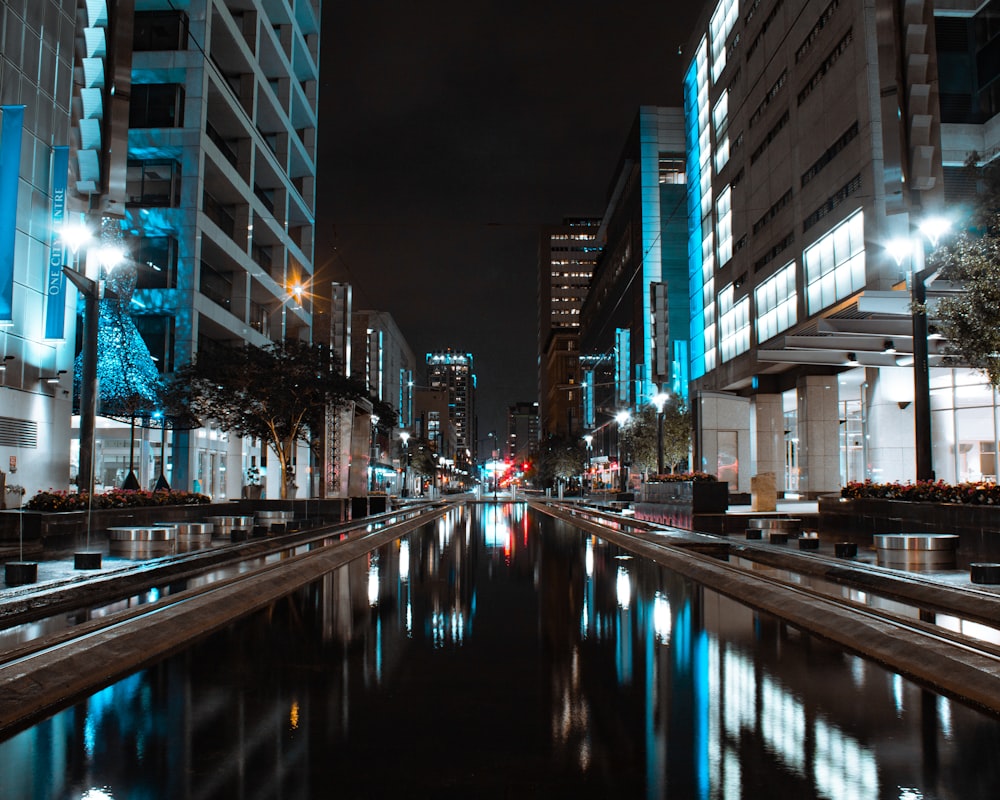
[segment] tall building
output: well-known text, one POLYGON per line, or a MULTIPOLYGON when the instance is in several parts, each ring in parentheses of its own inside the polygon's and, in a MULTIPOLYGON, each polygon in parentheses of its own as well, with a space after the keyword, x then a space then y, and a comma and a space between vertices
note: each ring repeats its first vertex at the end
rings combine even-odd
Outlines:
MULTIPOLYGON (((161 371, 168 372, 195 357, 209 357, 217 345, 247 342, 258 346, 288 338, 311 338, 311 325, 319 44, 319 0, 298 0, 293 11, 258 0, 231 2, 148 0, 130 14, 131 3, 110 4, 104 11, 112 26, 106 38, 91 35, 91 27, 78 31, 82 86, 78 95, 77 149, 71 161, 81 202, 91 208, 98 197, 106 210, 122 213, 125 247, 139 268, 131 310, 136 326, 161 371), (110 167, 103 184, 94 151, 96 94, 102 86, 127 99, 127 163, 110 167), (93 69, 100 41, 106 41, 113 71, 104 81, 93 69)), ((218 498, 237 496, 241 477, 252 458, 267 459, 253 445, 205 429, 172 432, 164 471, 175 488, 197 488, 218 498)), ((97 435, 106 461, 121 434, 105 426, 97 435)), ((101 4, 87 3, 89 27, 101 21, 101 4)), ((299 475, 308 474, 309 454, 304 450, 298 454, 299 475)), ((105 463, 100 473, 109 484, 115 472, 105 463)), ((301 494, 310 491, 310 481, 299 480, 301 494)))
POLYGON ((620 411, 636 411, 649 404, 657 393, 668 391, 686 398, 688 381, 688 321, 686 192, 684 119, 681 109, 641 106, 612 179, 599 238, 603 246, 581 313, 581 361, 583 365, 583 431, 600 431, 593 444, 597 454, 610 452, 614 433, 610 423, 620 411))
POLYGON ((580 314, 601 247, 598 240, 600 220, 592 218, 566 218, 561 225, 542 227, 539 240, 538 339, 538 378, 541 425, 544 434, 566 437, 581 434, 582 396, 579 387, 581 376, 579 362, 580 314))
POLYGON ((70 479, 69 450, 74 334, 73 320, 61 274, 64 259, 60 232, 67 214, 68 148, 71 142, 71 106, 73 99, 74 38, 77 8, 75 0, 40 0, 30 3, 0 4, 0 28, 4 41, 0 56, 0 473, 0 485, 0 503, 16 508, 23 499, 51 486, 65 487, 70 479))
POLYGON ((455 432, 456 451, 455 460, 457 467, 467 470, 477 459, 476 379, 472 355, 449 349, 426 354, 427 388, 447 391, 450 416, 455 432))
POLYGON ((520 402, 508 407, 507 424, 507 440, 506 453, 500 454, 520 464, 528 461, 539 452, 539 404, 535 402, 520 402))
POLYGON ((352 361, 351 376, 367 385, 373 396, 395 409, 399 416, 399 427, 409 427, 412 418, 413 375, 415 364, 413 352, 391 315, 383 311, 365 310, 352 313, 352 324, 355 339, 352 349, 352 361))
POLYGON ((893 258, 888 245, 899 237, 917 245, 919 223, 933 213, 960 211, 953 202, 975 191, 961 167, 972 151, 991 156, 995 148, 995 3, 952 2, 937 18, 930 0, 901 4, 884 0, 805 0, 802 4, 724 1, 709 6, 691 42, 685 85, 688 157, 692 380, 696 467, 720 474, 744 492, 753 473, 774 472, 783 490, 810 496, 835 491, 848 480, 913 480, 922 430, 932 439, 934 473, 949 481, 996 475, 995 393, 969 371, 942 367, 944 343, 915 334, 908 290, 917 261, 893 258), (920 388, 919 352, 928 349, 930 390, 920 388))

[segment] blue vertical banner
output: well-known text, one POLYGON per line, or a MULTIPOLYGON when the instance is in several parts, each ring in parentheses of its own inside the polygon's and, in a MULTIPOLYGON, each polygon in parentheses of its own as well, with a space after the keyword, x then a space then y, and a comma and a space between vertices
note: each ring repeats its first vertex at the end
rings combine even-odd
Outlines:
POLYGON ((57 146, 53 148, 52 163, 51 228, 50 237, 50 250, 45 287, 46 297, 45 325, 44 336, 45 340, 61 340, 65 338, 64 328, 65 314, 66 279, 62 271, 65 258, 64 228, 66 216, 69 146, 57 146))
POLYGON ((0 325, 13 322, 13 277, 19 172, 24 105, 5 105, 0 107, 2 114, 2 125, 0 129, 0 325))

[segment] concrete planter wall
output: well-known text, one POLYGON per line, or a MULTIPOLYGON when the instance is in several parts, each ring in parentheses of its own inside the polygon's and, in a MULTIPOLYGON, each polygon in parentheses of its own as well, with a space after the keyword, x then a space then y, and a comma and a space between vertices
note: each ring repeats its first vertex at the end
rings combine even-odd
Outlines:
POLYGON ((694 529, 694 515, 700 514, 724 513, 728 508, 728 483, 719 481, 668 481, 664 482, 650 482, 642 485, 635 507, 635 516, 640 519, 690 530, 694 529))
MULTIPOLYGON (((334 522, 347 521, 351 512, 351 500, 343 498, 300 500, 236 500, 225 503, 183 506, 161 506, 115 509, 100 509, 90 512, 90 528, 92 532, 101 532, 112 526, 146 526, 161 522, 201 521, 209 516, 226 515, 252 515, 259 510, 294 510, 297 517, 322 518, 334 522)), ((0 543, 17 543, 23 533, 23 541, 39 543, 61 537, 74 538, 86 534, 88 515, 87 511, 57 512, 19 511, 0 512, 0 543)))
POLYGON ((819 498, 820 525, 821 531, 832 533, 847 531, 858 534, 871 535, 890 533, 933 533, 956 534, 960 537, 959 554, 992 559, 1000 558, 1000 506, 915 502, 874 498, 846 499, 835 497, 819 498))

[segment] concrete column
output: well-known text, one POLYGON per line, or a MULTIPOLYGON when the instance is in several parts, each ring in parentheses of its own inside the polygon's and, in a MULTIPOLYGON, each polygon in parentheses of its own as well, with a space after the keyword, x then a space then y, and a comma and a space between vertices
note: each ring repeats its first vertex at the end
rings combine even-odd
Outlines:
POLYGON ((910 481, 915 479, 915 448, 913 406, 913 373, 911 368, 885 367, 876 370, 868 370, 868 385, 866 415, 867 455, 868 467, 866 476, 877 482, 910 481))
POLYGON ((722 480, 730 482, 730 492, 750 492, 750 478, 754 471, 751 460, 750 441, 750 399, 725 393, 700 392, 695 399, 695 455, 693 468, 715 474, 722 480))
POLYGON ((784 419, 782 398, 781 394, 758 394, 753 398, 754 438, 751 457, 755 474, 760 474, 768 472, 774 473, 779 491, 784 488, 785 461, 784 438, 784 419))
POLYGON ((809 497, 840 492, 840 470, 838 384, 835 376, 808 375, 800 378, 797 383, 797 402, 801 490, 809 497))

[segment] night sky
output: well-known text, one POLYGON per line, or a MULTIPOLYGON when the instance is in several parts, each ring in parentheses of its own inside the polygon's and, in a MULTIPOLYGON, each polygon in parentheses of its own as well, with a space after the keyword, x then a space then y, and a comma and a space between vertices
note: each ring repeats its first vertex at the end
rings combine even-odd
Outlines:
POLYGON ((316 268, 318 278, 352 283, 355 308, 390 311, 416 355, 420 383, 425 352, 448 347, 473 354, 477 373, 480 446, 489 430, 505 430, 506 407, 516 402, 537 400, 537 255, 539 227, 573 216, 601 216, 620 151, 640 105, 681 106, 684 46, 702 7, 700 0, 592 2, 588 0, 472 0, 417 3, 388 0, 348 3, 324 2, 321 54, 316 268))

